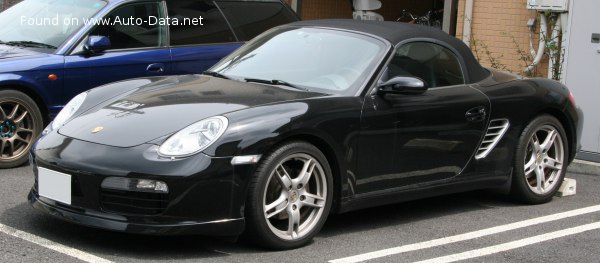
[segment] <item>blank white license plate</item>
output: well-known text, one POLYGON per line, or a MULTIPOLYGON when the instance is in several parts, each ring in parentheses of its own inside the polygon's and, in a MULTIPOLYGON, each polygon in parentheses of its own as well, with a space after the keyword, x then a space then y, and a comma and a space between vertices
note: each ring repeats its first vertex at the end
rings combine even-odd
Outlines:
POLYGON ((71 205, 71 175, 54 171, 44 168, 38 167, 38 189, 39 195, 59 202, 71 205))

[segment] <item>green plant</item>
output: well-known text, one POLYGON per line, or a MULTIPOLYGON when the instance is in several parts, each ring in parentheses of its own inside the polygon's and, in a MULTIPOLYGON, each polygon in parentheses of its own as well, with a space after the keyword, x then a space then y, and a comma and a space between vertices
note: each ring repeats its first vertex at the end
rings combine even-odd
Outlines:
MULTIPOLYGON (((518 42, 516 38, 513 34, 505 32, 502 33, 502 34, 511 38, 511 40, 515 47, 515 50, 518 56, 519 56, 519 60, 523 62, 523 67, 526 68, 532 64, 534 59, 531 53, 528 52, 523 49, 518 42)), ((538 73, 538 69, 537 65, 533 67, 533 70, 529 71, 524 71, 525 76, 530 77, 539 77, 538 73)))
MULTIPOLYGON (((546 12, 545 14, 550 22, 548 26, 551 29, 549 33, 550 37, 547 35, 542 35, 542 41, 544 41, 546 49, 545 56, 549 57, 549 63, 554 66, 550 75, 553 80, 560 80, 564 62, 564 54, 565 50, 561 42, 562 36, 562 32, 554 37, 552 37, 552 31, 556 23, 560 22, 553 13, 546 12)), ((500 61, 504 55, 497 55, 492 52, 487 44, 471 35, 471 48, 477 60, 482 61, 482 59, 487 60, 492 68, 511 72, 513 71, 500 61)), ((533 64, 534 56, 520 45, 515 36, 507 32, 503 32, 502 35, 510 37, 520 61, 522 61, 524 68, 526 68, 533 64)), ((539 65, 535 65, 531 71, 519 71, 528 77, 540 77, 544 76, 539 72, 539 65)))
POLYGON ((487 59, 489 63, 492 68, 510 72, 513 73, 507 66, 500 61, 503 57, 503 55, 497 55, 492 52, 491 51, 486 43, 482 41, 477 39, 472 35, 471 38, 471 47, 477 59, 481 62, 481 57, 483 56, 487 59))
POLYGON ((478 40, 474 39, 476 38, 471 37, 470 42, 470 46, 477 60, 480 61, 480 56, 478 48, 478 40))
POLYGON ((565 50, 562 44, 562 31, 557 34, 553 38, 553 31, 556 23, 560 23, 559 18, 555 14, 549 13, 544 14, 548 17, 549 22, 550 20, 549 28, 553 29, 550 32, 550 38, 546 35, 542 36, 545 43, 547 49, 546 54, 549 58, 549 64, 553 65, 552 70, 550 73, 552 79, 556 80, 560 80, 564 62, 564 56, 565 50))
MULTIPOLYGON (((553 67, 550 77, 555 80, 560 80, 564 61, 564 48, 561 43, 562 35, 562 31, 560 34, 556 34, 556 37, 552 38, 552 31, 556 23, 559 23, 559 19, 554 15, 552 13, 546 12, 547 20, 550 21, 548 28, 552 30, 547 33, 551 36, 546 35, 542 35, 541 38, 546 48, 544 55, 549 58, 549 62, 553 67)), ((532 55, 520 46, 514 35, 504 32, 503 35, 509 36, 515 46, 519 58, 524 64, 526 68, 533 64, 534 59, 532 55)), ((524 74, 529 77, 542 77, 538 70, 538 65, 535 65, 531 71, 524 71, 524 74)))

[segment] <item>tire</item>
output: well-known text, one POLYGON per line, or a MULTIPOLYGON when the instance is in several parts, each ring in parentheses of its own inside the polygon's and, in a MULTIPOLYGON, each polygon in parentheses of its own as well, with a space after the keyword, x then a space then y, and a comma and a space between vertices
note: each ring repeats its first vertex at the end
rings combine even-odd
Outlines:
POLYGON ((326 158, 315 146, 304 142, 295 141, 282 145, 268 155, 262 160, 249 184, 247 195, 245 212, 246 222, 245 238, 254 244, 266 248, 279 250, 296 248, 308 244, 321 229, 327 218, 331 207, 333 196, 332 173, 326 158), (309 177, 300 178, 299 174, 309 174, 309 177), (313 171, 308 173, 302 173, 303 170, 313 171))
POLYGON ((38 106, 32 99, 23 93, 15 90, 0 90, 0 168, 11 168, 20 166, 28 160, 30 148, 40 134, 43 127, 43 119, 38 106))
POLYGON ((530 122, 521 133, 515 155, 514 170, 512 180, 511 195, 518 201, 529 204, 539 204, 549 202, 556 193, 562 183, 567 169, 569 152, 568 141, 566 137, 566 133, 562 125, 555 117, 548 115, 541 115, 530 122))

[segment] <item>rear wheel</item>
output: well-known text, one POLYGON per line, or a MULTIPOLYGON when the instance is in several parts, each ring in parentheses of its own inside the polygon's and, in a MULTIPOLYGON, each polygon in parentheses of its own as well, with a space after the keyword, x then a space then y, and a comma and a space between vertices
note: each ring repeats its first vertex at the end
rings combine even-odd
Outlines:
POLYGON ((42 130, 43 122, 40 111, 35 102, 25 94, 14 90, 0 90, 0 168, 10 168, 19 166, 27 161, 28 157, 28 153, 33 143, 42 130))
POLYGON ((256 244, 265 247, 275 249, 287 249, 299 247, 308 243, 316 235, 323 225, 329 213, 332 201, 333 193, 331 170, 324 155, 315 146, 302 142, 293 142, 282 146, 263 159, 250 184, 248 193, 246 209, 247 229, 245 235, 256 244))
POLYGON ((568 144, 565 131, 560 122, 555 118, 549 115, 542 115, 533 120, 523 131, 519 140, 519 145, 515 157, 515 163, 512 192, 513 196, 524 203, 537 204, 549 202, 558 190, 564 178, 566 172, 568 156, 568 144))

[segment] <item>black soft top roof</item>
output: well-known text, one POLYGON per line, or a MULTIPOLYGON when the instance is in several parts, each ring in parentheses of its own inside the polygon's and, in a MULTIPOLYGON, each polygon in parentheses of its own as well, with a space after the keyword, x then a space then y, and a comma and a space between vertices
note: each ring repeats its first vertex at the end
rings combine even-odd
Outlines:
POLYGON ((430 27, 412 24, 398 22, 384 21, 366 21, 347 19, 333 19, 329 20, 321 20, 301 21, 288 24, 291 26, 302 26, 336 28, 360 32, 380 37, 389 41, 393 46, 405 40, 419 38, 432 39, 444 42, 451 47, 463 58, 466 68, 465 76, 467 83, 474 83, 482 80, 489 76, 489 72, 481 66, 475 58, 471 50, 461 41, 438 29, 430 27))

